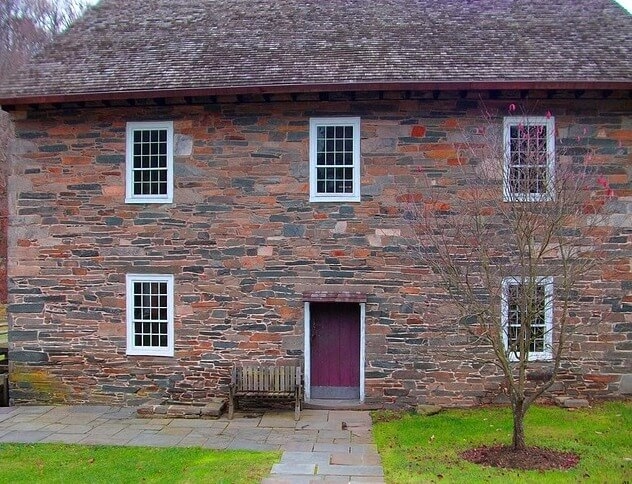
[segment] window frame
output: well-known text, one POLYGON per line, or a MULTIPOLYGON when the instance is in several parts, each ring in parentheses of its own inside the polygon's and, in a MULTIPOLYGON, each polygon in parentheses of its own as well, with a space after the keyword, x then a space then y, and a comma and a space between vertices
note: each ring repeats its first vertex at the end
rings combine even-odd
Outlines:
POLYGON ((310 202, 361 202, 361 169, 360 165, 361 161, 361 153, 360 149, 361 137, 361 117, 314 117, 310 119, 309 134, 309 152, 310 202), (352 193, 319 193, 317 186, 318 181, 317 174, 318 164, 317 164, 318 142, 317 133, 318 127, 346 127, 350 126, 353 128, 352 167, 352 193))
POLYGON ((553 116, 509 116, 504 118, 503 123, 503 154, 504 158, 503 167, 503 193, 504 201, 509 202, 542 202, 554 200, 555 194, 554 188, 555 184, 555 120, 553 116), (511 128, 522 126, 526 127, 545 126, 547 131, 546 136, 546 180, 547 184, 546 191, 536 193, 516 192, 511 189, 510 171, 512 166, 511 135, 511 128))
POLYGON ((172 121, 144 121, 140 122, 128 122, 126 126, 126 194, 125 203, 173 203, 173 190, 174 178, 173 174, 174 164, 173 160, 174 150, 174 130, 172 121), (153 194, 146 195, 134 193, 134 133, 141 130, 166 130, 167 134, 166 138, 167 174, 167 194, 153 194))
MULTIPOLYGON (((529 351, 528 357, 528 361, 550 361, 553 355, 552 348, 553 340, 552 336, 553 322, 553 304, 554 290, 552 277, 536 277, 534 283, 538 286, 544 286, 544 320, 543 351, 529 351)), ((510 361, 519 361, 520 356, 510 350, 509 341, 509 287, 511 286, 524 284, 525 279, 518 277, 505 277, 502 281, 501 320, 501 326, 503 334, 503 341, 505 349, 510 361)))
POLYGON ((127 336, 126 355, 149 356, 161 356, 170 357, 174 356, 174 276, 167 274, 126 274, 126 314, 127 336), (147 282, 152 283, 167 283, 167 346, 163 347, 159 346, 139 346, 135 344, 134 315, 135 306, 134 301, 136 294, 134 291, 134 284, 139 282, 143 283, 147 282))

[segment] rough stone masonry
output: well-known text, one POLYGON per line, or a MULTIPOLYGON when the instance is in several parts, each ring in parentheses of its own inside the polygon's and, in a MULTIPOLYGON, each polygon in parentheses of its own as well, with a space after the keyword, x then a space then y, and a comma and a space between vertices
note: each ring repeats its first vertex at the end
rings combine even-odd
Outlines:
MULTIPOLYGON (((464 130, 478 125, 482 106, 477 95, 389 92, 204 98, 141 103, 114 102, 40 107, 13 113, 17 140, 12 147, 9 180, 9 293, 11 397, 14 404, 47 402, 133 404, 155 399, 199 403, 227 395, 230 369, 235 362, 304 363, 304 294, 316 291, 366 295, 365 382, 366 402, 389 407, 419 404, 469 405, 501 399, 502 382, 486 347, 470 349, 471 337, 459 327, 450 305, 437 296, 440 290, 429 268, 418 265, 408 249, 408 230, 401 218, 401 193, 422 190, 421 172, 431 173, 457 196, 468 184, 457 176, 464 130), (314 116, 359 116, 361 120, 361 203, 309 203, 308 120, 314 116), (125 123, 142 120, 173 120, 175 135, 174 203, 170 204, 125 204, 125 123), (175 275, 175 357, 126 356, 125 276, 130 272, 175 275)), ((632 355, 632 185, 632 126, 630 101, 587 92, 579 100, 570 94, 537 101, 555 114, 559 140, 573 144, 577 130, 589 133, 581 142, 596 147, 595 167, 618 193, 606 248, 616 261, 586 276, 575 332, 563 378, 551 393, 603 398, 629 392, 632 355)), ((486 100, 486 108, 503 113, 519 94, 507 92, 486 100)))

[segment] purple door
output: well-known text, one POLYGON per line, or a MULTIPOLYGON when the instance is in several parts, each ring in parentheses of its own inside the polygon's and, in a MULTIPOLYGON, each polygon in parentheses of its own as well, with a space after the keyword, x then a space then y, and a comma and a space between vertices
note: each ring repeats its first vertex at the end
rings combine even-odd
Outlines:
POLYGON ((360 399, 360 304, 348 303, 310 303, 311 371, 311 399, 360 399))

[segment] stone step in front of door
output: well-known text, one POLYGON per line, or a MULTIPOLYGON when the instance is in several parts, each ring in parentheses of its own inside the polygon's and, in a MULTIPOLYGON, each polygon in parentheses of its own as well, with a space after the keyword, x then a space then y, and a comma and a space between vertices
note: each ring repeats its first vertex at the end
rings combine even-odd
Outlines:
POLYGON ((166 402, 156 403, 150 403, 140 406, 137 410, 137 416, 144 418, 204 418, 215 419, 219 418, 222 414, 226 405, 226 399, 214 399, 198 404, 187 404, 166 402))

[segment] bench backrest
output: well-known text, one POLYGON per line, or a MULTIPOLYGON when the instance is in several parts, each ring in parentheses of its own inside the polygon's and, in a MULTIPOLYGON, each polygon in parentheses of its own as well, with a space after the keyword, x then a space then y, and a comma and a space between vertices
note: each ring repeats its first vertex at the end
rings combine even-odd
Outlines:
POLYGON ((245 366, 233 368, 232 382, 234 383, 236 391, 240 393, 283 394, 290 395, 294 394, 297 386, 301 384, 301 369, 297 366, 245 366))

